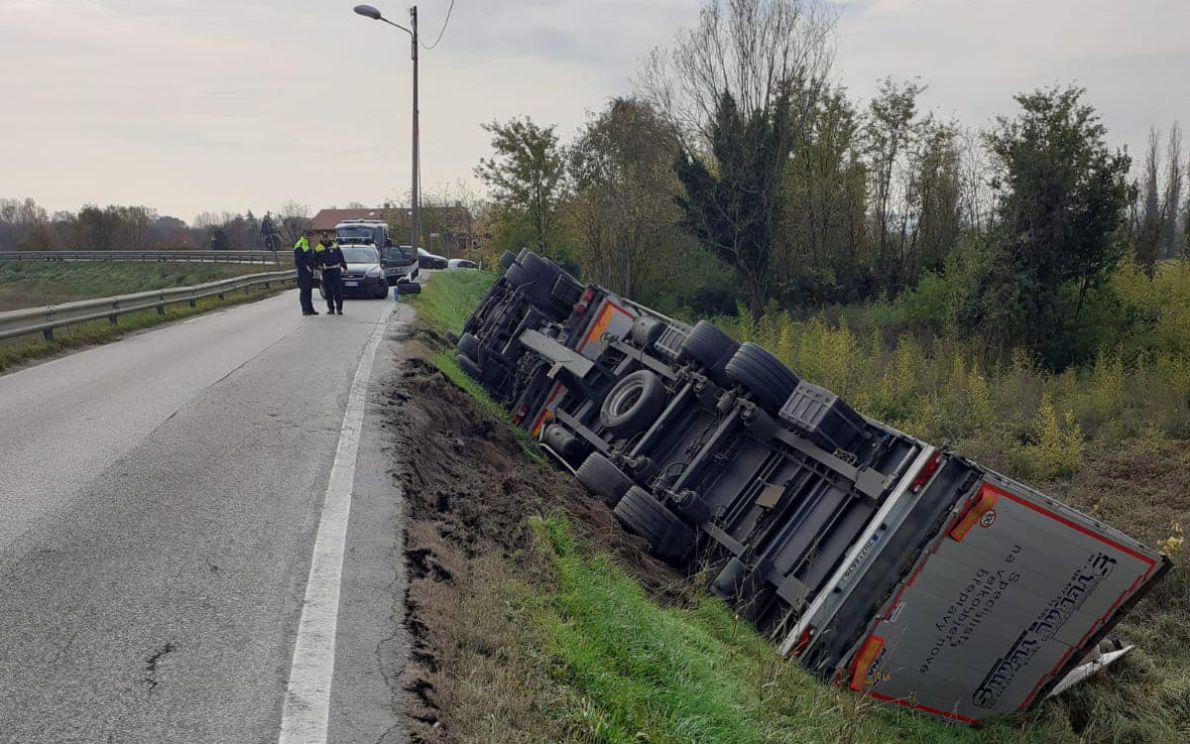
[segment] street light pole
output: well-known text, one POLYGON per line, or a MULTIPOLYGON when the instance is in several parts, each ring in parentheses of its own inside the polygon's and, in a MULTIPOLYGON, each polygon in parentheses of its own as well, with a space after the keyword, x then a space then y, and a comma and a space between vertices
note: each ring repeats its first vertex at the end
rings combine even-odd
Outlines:
POLYGON ((359 5, 354 7, 354 12, 365 17, 381 21, 404 31, 411 36, 411 56, 413 64, 412 148, 411 226, 411 246, 415 252, 419 246, 420 228, 420 202, 419 198, 420 172, 419 121, 419 90, 418 19, 416 6, 410 7, 411 29, 386 19, 378 9, 369 5, 359 5))
POLYGON ((419 89, 418 20, 417 9, 416 5, 410 8, 413 73, 412 152, 412 180, 411 199, 412 247, 415 254, 419 246, 420 232, 420 165, 419 128, 419 89))

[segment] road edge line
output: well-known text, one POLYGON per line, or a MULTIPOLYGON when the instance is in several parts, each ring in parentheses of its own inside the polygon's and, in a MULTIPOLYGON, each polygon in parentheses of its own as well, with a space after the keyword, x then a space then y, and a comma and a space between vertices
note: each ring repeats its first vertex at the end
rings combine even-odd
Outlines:
POLYGON ((333 679, 341 576, 354 482, 355 469, 372 368, 376 353, 392 314, 392 304, 384 312, 364 351, 350 388, 339 440, 322 508, 286 690, 278 744, 325 744, 328 738, 330 697, 333 679))

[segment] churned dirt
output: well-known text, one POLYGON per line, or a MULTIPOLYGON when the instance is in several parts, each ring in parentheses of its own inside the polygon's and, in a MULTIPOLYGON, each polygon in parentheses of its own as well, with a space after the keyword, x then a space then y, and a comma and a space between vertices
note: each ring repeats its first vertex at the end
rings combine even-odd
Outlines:
POLYGON ((517 663, 501 634, 512 632, 498 617, 508 600, 503 585, 547 576, 551 568, 533 552, 529 516, 566 512, 577 536, 596 549, 609 553, 654 596, 677 598, 684 581, 680 575, 646 554, 644 542, 622 530, 609 509, 585 492, 566 472, 528 460, 511 431, 422 357, 407 359, 393 393, 395 427, 400 456, 399 479, 407 502, 405 543, 409 582, 406 598, 406 621, 412 645, 403 681, 411 742, 450 742, 470 740, 483 728, 484 706, 517 706, 526 715, 536 715, 532 689, 502 690, 500 666, 517 663))

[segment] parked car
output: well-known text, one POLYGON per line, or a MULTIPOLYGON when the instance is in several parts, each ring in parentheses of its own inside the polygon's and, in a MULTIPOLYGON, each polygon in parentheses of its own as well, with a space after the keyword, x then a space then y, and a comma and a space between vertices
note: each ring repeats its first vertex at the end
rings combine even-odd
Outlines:
POLYGON ((737 343, 709 322, 682 324, 595 285, 584 286, 551 262, 526 251, 501 258, 503 273, 466 323, 458 344, 458 363, 592 493, 604 501, 624 526, 642 537, 655 555, 678 566, 707 569, 711 590, 777 643, 778 652, 820 678, 885 702, 967 725, 1030 707, 1128 651, 1122 648, 1099 658, 1101 644, 1125 614, 1171 567, 1170 560, 1141 542, 959 455, 862 416, 830 391, 804 380, 759 345, 737 343))
POLYGON ((420 267, 426 269, 439 270, 448 268, 448 259, 439 255, 430 253, 419 247, 417 250, 420 267))
MULTIPOLYGON (((344 297, 366 297, 382 299, 388 297, 389 283, 385 275, 378 250, 373 245, 343 245, 341 248, 349 268, 343 273, 344 297)), ((325 290, 321 289, 322 294, 325 298, 325 290)))
POLYGON ((468 269, 474 270, 479 268, 476 263, 469 260, 456 258, 454 259, 449 259, 447 268, 451 270, 468 269))
POLYGON ((390 242, 381 248, 381 263, 389 286, 414 280, 419 274, 420 265, 417 255, 409 246, 400 246, 394 245, 390 242))

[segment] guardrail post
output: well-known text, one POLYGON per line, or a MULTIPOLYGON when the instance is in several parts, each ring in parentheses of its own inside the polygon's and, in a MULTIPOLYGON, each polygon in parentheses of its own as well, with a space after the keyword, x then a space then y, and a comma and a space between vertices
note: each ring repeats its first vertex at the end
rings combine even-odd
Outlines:
POLYGON ((53 328, 46 328, 42 330, 43 336, 46 341, 53 341, 54 339, 53 332, 53 328))

